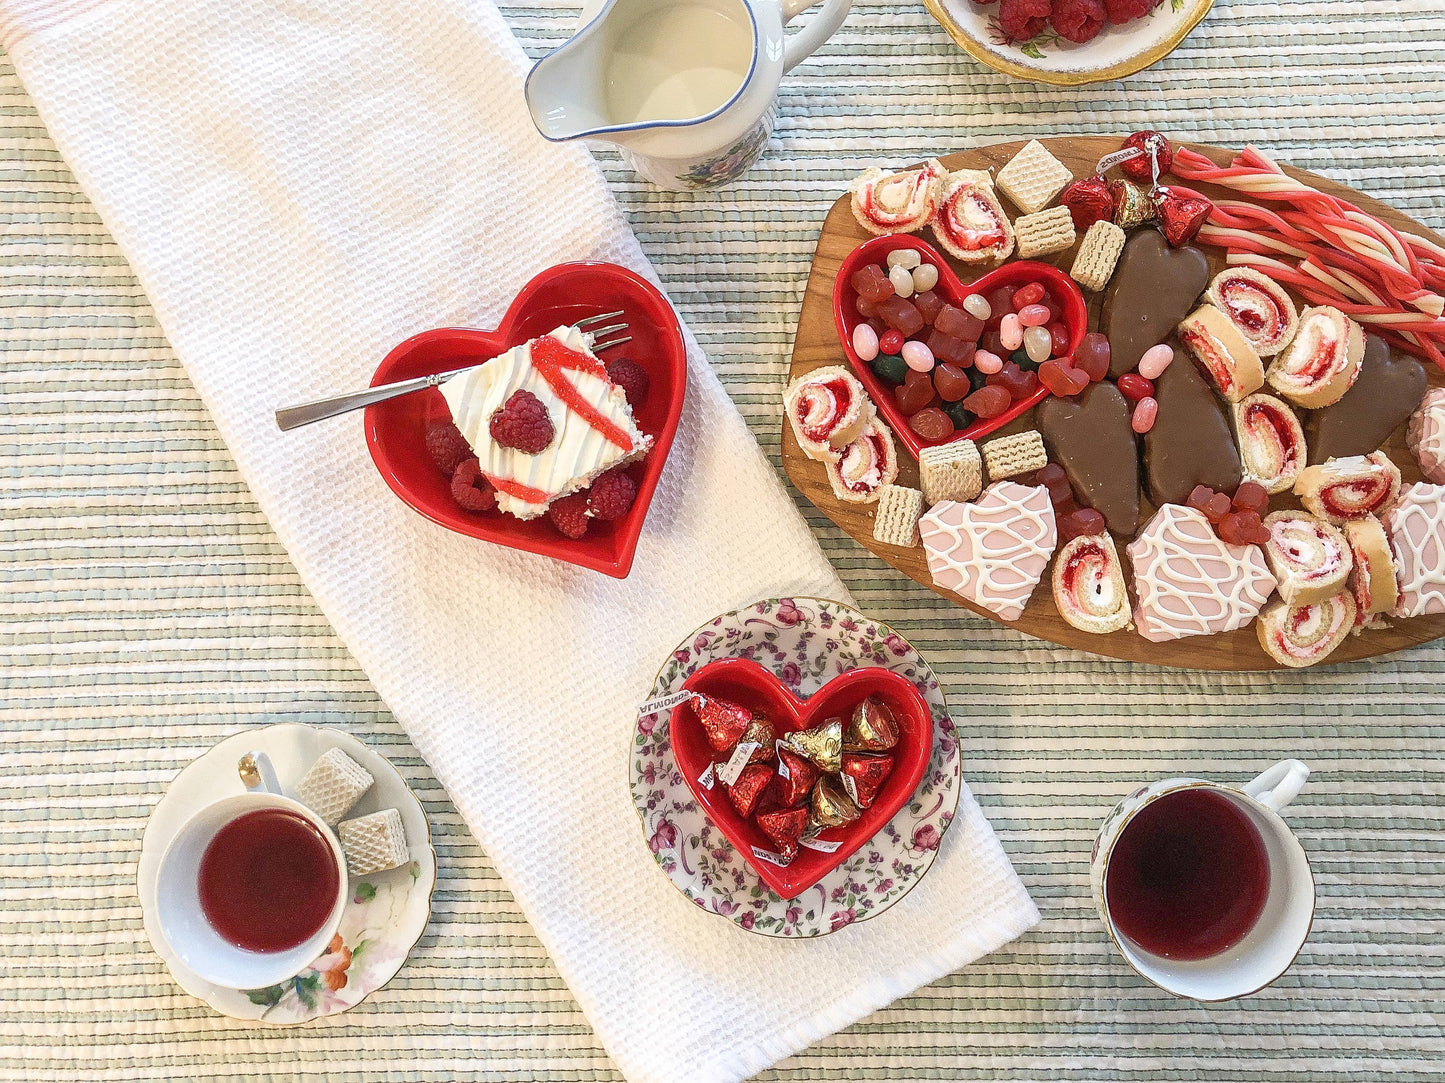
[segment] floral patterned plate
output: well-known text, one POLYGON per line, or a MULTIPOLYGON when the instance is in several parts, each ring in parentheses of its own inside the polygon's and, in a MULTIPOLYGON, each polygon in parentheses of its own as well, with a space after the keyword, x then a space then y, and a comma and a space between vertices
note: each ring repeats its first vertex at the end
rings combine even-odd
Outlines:
POLYGON ((428 923, 436 870, 428 822, 422 807, 394 766, 345 731, 288 723, 243 731, 219 743, 180 772, 152 813, 145 830, 138 872, 138 887, 147 935, 180 987, 228 1017, 279 1025, 293 1024, 345 1012, 395 976, 428 923), (352 880, 350 898, 328 952, 289 981, 265 989, 242 991, 221 988, 201 979, 172 956, 156 925, 156 873, 161 856, 180 826, 201 805, 220 796, 244 791, 237 772, 237 762, 246 751, 261 750, 268 754, 283 790, 290 791, 317 757, 336 746, 371 773, 376 782, 348 814, 348 818, 395 806, 402 816, 412 861, 400 868, 352 880))
POLYGON ((745 930, 775 937, 804 938, 822 935, 881 913, 904 896, 926 874, 956 810, 960 784, 960 760, 955 732, 937 677, 918 652, 896 631, 840 603, 812 597, 767 600, 714 619, 685 638, 659 672, 648 701, 675 694, 694 671, 719 658, 746 657, 772 669, 793 692, 809 696, 834 676, 860 666, 884 666, 915 682, 932 709, 936 730, 932 757, 912 801, 849 860, 799 897, 785 902, 771 891, 696 804, 676 766, 667 733, 668 709, 640 715, 630 754, 631 790, 646 842, 660 868, 680 891, 704 910, 724 916, 745 930))
POLYGON ((1002 73, 1037 82, 1069 86, 1120 79, 1152 65, 1173 51, 1209 11, 1214 0, 1158 0, 1147 15, 1117 26, 1108 26, 1088 43, 1076 44, 1061 37, 1051 26, 1029 41, 1010 42, 999 28, 999 2, 981 4, 971 0, 924 0, 926 7, 961 48, 982 63, 1002 73))

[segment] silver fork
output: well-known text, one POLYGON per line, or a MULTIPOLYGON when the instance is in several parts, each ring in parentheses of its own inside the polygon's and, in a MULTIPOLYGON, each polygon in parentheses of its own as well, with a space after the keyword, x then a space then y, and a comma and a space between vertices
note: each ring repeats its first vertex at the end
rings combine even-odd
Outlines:
MULTIPOLYGON (((419 390, 438 386, 449 379, 478 366, 470 365, 462 368, 392 383, 279 409, 275 413, 277 425, 284 432, 419 390)), ((630 326, 624 321, 593 329, 593 325, 622 316, 622 309, 585 318, 574 323, 573 327, 588 334, 593 340, 591 348, 596 353, 632 341, 632 336, 620 334, 630 326)))

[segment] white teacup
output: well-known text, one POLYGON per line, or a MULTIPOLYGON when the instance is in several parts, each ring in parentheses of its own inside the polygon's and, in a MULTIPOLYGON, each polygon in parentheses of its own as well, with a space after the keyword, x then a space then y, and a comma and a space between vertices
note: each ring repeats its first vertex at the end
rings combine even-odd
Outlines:
MULTIPOLYGON (((162 856, 157 873, 157 915, 161 934, 184 966, 206 981, 221 987, 244 990, 264 988, 289 980, 322 955, 339 927, 348 894, 346 863, 340 842, 329 826, 299 801, 258 787, 248 792, 218 799, 196 812, 178 831, 162 856), (304 942, 283 951, 258 952, 234 945, 222 937, 206 918, 200 899, 200 868, 206 849, 221 829, 244 814, 264 809, 281 809, 296 814, 317 828, 329 846, 339 874, 337 892, 326 922, 304 942)), ((263 761, 264 776, 274 788, 274 776, 263 761)))
POLYGON ((1091 856, 1091 884, 1097 908, 1115 946, 1138 973, 1171 994, 1202 1001, 1227 1000, 1256 992, 1281 977, 1297 956, 1310 932, 1315 906, 1315 889, 1311 870, 1302 846, 1278 812, 1296 796, 1309 776, 1309 767, 1297 760, 1283 760, 1240 788, 1194 778, 1167 778, 1139 788, 1115 806, 1101 825, 1091 856), (1236 945, 1207 958, 1190 960, 1171 958, 1147 950, 1120 930, 1110 912, 1106 888, 1110 860, 1124 831, 1142 809, 1164 796, 1188 789, 1206 789, 1224 797, 1248 816, 1264 842, 1269 873, 1269 887, 1262 911, 1249 932, 1236 945))

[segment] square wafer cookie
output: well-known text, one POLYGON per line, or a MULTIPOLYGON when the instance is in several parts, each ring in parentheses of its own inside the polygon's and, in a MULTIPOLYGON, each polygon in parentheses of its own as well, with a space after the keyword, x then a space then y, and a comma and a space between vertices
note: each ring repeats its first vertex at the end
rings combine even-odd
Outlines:
POLYGON ((1025 215, 1039 211, 1052 202, 1073 178, 1071 171, 1058 160, 1037 140, 1032 140, 1013 157, 998 173, 997 186, 1025 215))
POLYGON ((971 440, 958 440, 950 443, 923 448, 919 455, 921 487, 926 501, 930 506, 943 501, 967 501, 979 496, 983 486, 982 461, 977 446, 971 440))
POLYGON ((1075 231, 1070 210, 1063 206, 1020 216, 1014 223, 1018 257, 1026 259, 1061 251, 1072 246, 1075 240, 1075 231))
POLYGON ((921 491, 908 487, 889 484, 881 488, 875 512, 873 535, 876 540, 885 544, 911 548, 919 543, 918 523, 923 513, 923 495, 921 491))
POLYGON ((1093 292, 1102 290, 1111 277, 1124 246, 1127 235, 1123 229, 1108 220, 1101 220, 1092 224, 1087 231, 1069 274, 1083 289, 1093 292))
POLYGON ((397 809, 390 808, 342 822, 337 830, 351 875, 362 876, 394 868, 406 863, 409 855, 403 822, 397 809))
POLYGON ((1041 434, 1034 429, 988 441, 983 444, 982 453, 990 483, 1039 470, 1048 463, 1047 455, 1041 434))
POLYGON ((338 748, 330 748, 318 758, 296 786, 295 797, 329 824, 335 824, 375 782, 373 776, 338 748))

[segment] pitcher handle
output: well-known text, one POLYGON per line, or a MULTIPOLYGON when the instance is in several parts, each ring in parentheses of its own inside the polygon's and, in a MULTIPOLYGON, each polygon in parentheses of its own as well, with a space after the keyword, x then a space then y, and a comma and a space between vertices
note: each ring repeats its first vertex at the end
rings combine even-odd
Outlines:
MULTIPOLYGON (((789 71, 819 48, 838 30, 850 11, 852 0, 825 0, 821 11, 805 26, 795 34, 789 37, 785 46, 783 65, 784 72, 789 71)), ((790 23, 818 0, 782 0, 783 23, 790 23)))
POLYGON ((1243 786, 1243 792, 1276 812, 1280 811, 1296 797, 1309 777, 1310 771, 1307 765, 1297 759, 1287 759, 1277 763, 1243 786))

